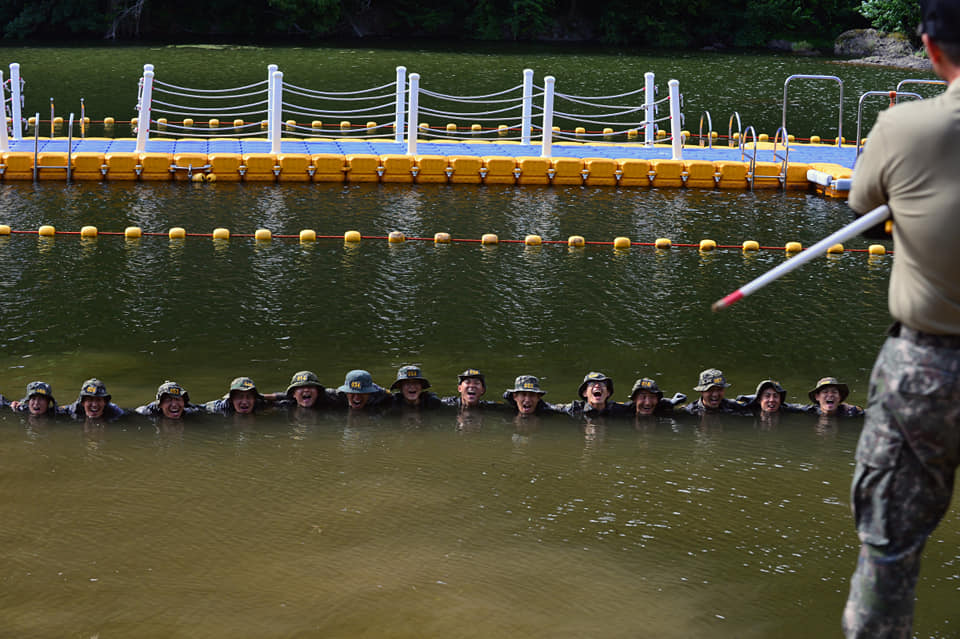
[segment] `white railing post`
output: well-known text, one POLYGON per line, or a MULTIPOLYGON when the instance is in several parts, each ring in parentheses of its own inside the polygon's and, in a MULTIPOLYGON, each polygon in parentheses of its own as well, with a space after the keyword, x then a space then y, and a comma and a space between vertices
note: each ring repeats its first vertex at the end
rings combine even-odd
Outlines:
POLYGON ((532 112, 532 106, 533 84, 534 71, 526 68, 523 72, 522 116, 521 121, 521 143, 527 145, 531 144, 532 112))
MULTIPOLYGON (((6 123, 7 114, 6 107, 6 100, 2 88, 0 88, 0 122, 0 148, 0 152, 5 152, 9 151, 8 133, 6 123)), ((0 87, 3 85, 3 73, 0 69, 0 87)))
POLYGON ((396 69, 396 94, 395 117, 394 125, 395 131, 395 143, 401 143, 404 141, 404 124, 406 116, 405 96, 406 92, 406 67, 399 65, 396 69))
POLYGON ((273 119, 272 116, 274 104, 273 101, 274 88, 273 83, 273 76, 278 70, 278 65, 274 64, 268 65, 267 88, 267 123, 269 127, 273 119))
POLYGON ((645 127, 644 144, 649 147, 654 145, 656 131, 655 124, 655 84, 653 72, 646 72, 644 76, 645 80, 645 127))
POLYGON ((271 148, 271 153, 276 154, 281 153, 281 139, 282 123, 281 119, 282 111, 282 94, 283 72, 275 71, 272 75, 270 81, 270 91, 272 95, 269 102, 270 108, 268 111, 268 138, 271 148))
POLYGON ((669 100, 671 124, 672 146, 672 159, 677 160, 682 160, 682 126, 680 108, 679 81, 674 79, 668 81, 669 93, 669 100))
POLYGON ((10 63, 11 111, 13 140, 22 140, 23 126, 22 115, 21 111, 23 98, 21 88, 20 66, 19 63, 10 63))
POLYGON ((141 94, 138 106, 138 116, 137 139, 135 151, 139 153, 145 152, 146 143, 148 139, 150 125, 152 94, 152 88, 154 73, 152 65, 145 65, 144 69, 143 82, 141 89, 141 94))
POLYGON ((546 158, 550 158, 552 153, 553 108, 554 104, 555 77, 547 75, 544 80, 543 124, 541 152, 540 157, 546 158))
POLYGON ((407 130, 407 155, 415 155, 417 152, 418 124, 419 93, 419 86, 420 74, 414 73, 409 76, 409 100, 407 130))

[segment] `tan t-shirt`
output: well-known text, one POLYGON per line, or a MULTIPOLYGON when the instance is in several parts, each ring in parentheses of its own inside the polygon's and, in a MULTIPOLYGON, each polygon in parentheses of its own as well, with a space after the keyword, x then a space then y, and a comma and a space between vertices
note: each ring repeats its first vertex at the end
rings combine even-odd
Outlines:
POLYGON ((938 334, 960 335, 960 80, 952 83, 944 94, 932 99, 903 103, 880 114, 855 167, 848 204, 861 215, 884 203, 889 204, 894 220, 894 261, 890 280, 888 305, 891 315, 905 325, 917 330, 938 334))

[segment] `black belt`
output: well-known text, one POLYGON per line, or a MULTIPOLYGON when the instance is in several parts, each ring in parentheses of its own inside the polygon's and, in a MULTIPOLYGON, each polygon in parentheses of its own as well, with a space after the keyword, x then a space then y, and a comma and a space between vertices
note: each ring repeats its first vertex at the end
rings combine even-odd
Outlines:
POLYGON ((919 345, 952 349, 960 349, 960 336, 956 335, 945 335, 928 333, 923 331, 916 330, 903 325, 899 322, 895 322, 890 328, 888 334, 894 337, 898 337, 919 345))

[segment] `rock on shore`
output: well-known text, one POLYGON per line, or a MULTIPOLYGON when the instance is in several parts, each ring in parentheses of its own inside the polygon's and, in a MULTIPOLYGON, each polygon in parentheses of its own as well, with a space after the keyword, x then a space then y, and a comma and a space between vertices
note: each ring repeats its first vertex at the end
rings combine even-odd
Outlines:
POLYGON ((929 59, 922 57, 903 34, 878 32, 874 29, 857 29, 844 32, 836 40, 834 46, 834 54, 848 59, 841 61, 847 63, 897 67, 928 71, 932 69, 929 59))

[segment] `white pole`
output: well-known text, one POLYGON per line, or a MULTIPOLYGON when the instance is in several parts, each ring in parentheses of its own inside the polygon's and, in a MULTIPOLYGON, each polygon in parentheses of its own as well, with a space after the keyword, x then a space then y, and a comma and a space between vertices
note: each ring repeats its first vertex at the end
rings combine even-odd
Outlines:
POLYGON ((145 152, 145 148, 149 133, 151 112, 152 92, 152 86, 154 75, 152 65, 145 65, 141 95, 138 112, 138 120, 137 139, 135 151, 139 153, 145 152), (147 66, 152 68, 147 71, 147 66))
POLYGON ((889 217, 890 213, 888 206, 884 204, 863 215, 851 223, 828 236, 794 257, 761 275, 713 304, 711 308, 715 311, 723 310, 741 299, 781 277, 787 273, 796 269, 827 251, 832 246, 859 234, 884 221, 889 217))
POLYGON ((268 134, 269 139, 269 130, 270 124, 273 120, 272 114, 274 105, 273 100, 274 89, 273 82, 273 76, 278 70, 278 65, 274 64, 268 65, 267 90, 267 112, 268 134))
POLYGON ((268 140, 270 141, 271 153, 276 154, 281 153, 281 134, 282 124, 281 120, 282 108, 282 94, 283 72, 276 71, 272 74, 270 86, 272 90, 272 97, 270 101, 271 108, 269 112, 268 129, 268 140))
MULTIPOLYGON (((5 97, 2 90, 0 90, 0 124, 0 148, 0 152, 5 152, 9 151, 8 135, 6 123, 7 114, 5 97)), ((3 84, 3 73, 0 69, 0 88, 3 84)))
POLYGON ((547 75, 544 79, 543 125, 541 152, 541 157, 546 158, 550 158, 552 153, 552 128, 554 95, 555 85, 555 77, 547 75))
POLYGON ((679 80, 672 79, 668 81, 669 93, 669 99, 671 123, 672 147, 672 159, 677 160, 682 160, 682 140, 681 129, 682 129, 680 108, 679 85, 679 80))
POLYGON ((22 102, 20 67, 19 63, 10 63, 11 81, 11 109, 13 140, 23 140, 22 135, 23 129, 21 108, 22 102))
POLYGON ((654 145, 656 131, 654 122, 655 118, 655 77, 653 72, 646 72, 644 76, 645 78, 645 131, 644 142, 645 146, 650 147, 654 145))
POLYGON ((396 102, 394 128, 395 128, 395 142, 401 144, 404 140, 405 104, 406 82, 406 67, 399 65, 396 69, 396 102))
POLYGON ((526 68, 523 72, 522 116, 521 125, 521 143, 527 145, 531 144, 532 112, 532 105, 533 83, 534 71, 526 68))
POLYGON ((409 112, 407 126, 407 155, 415 155, 417 152, 418 124, 419 93, 419 86, 420 74, 414 73, 409 76, 409 112))

